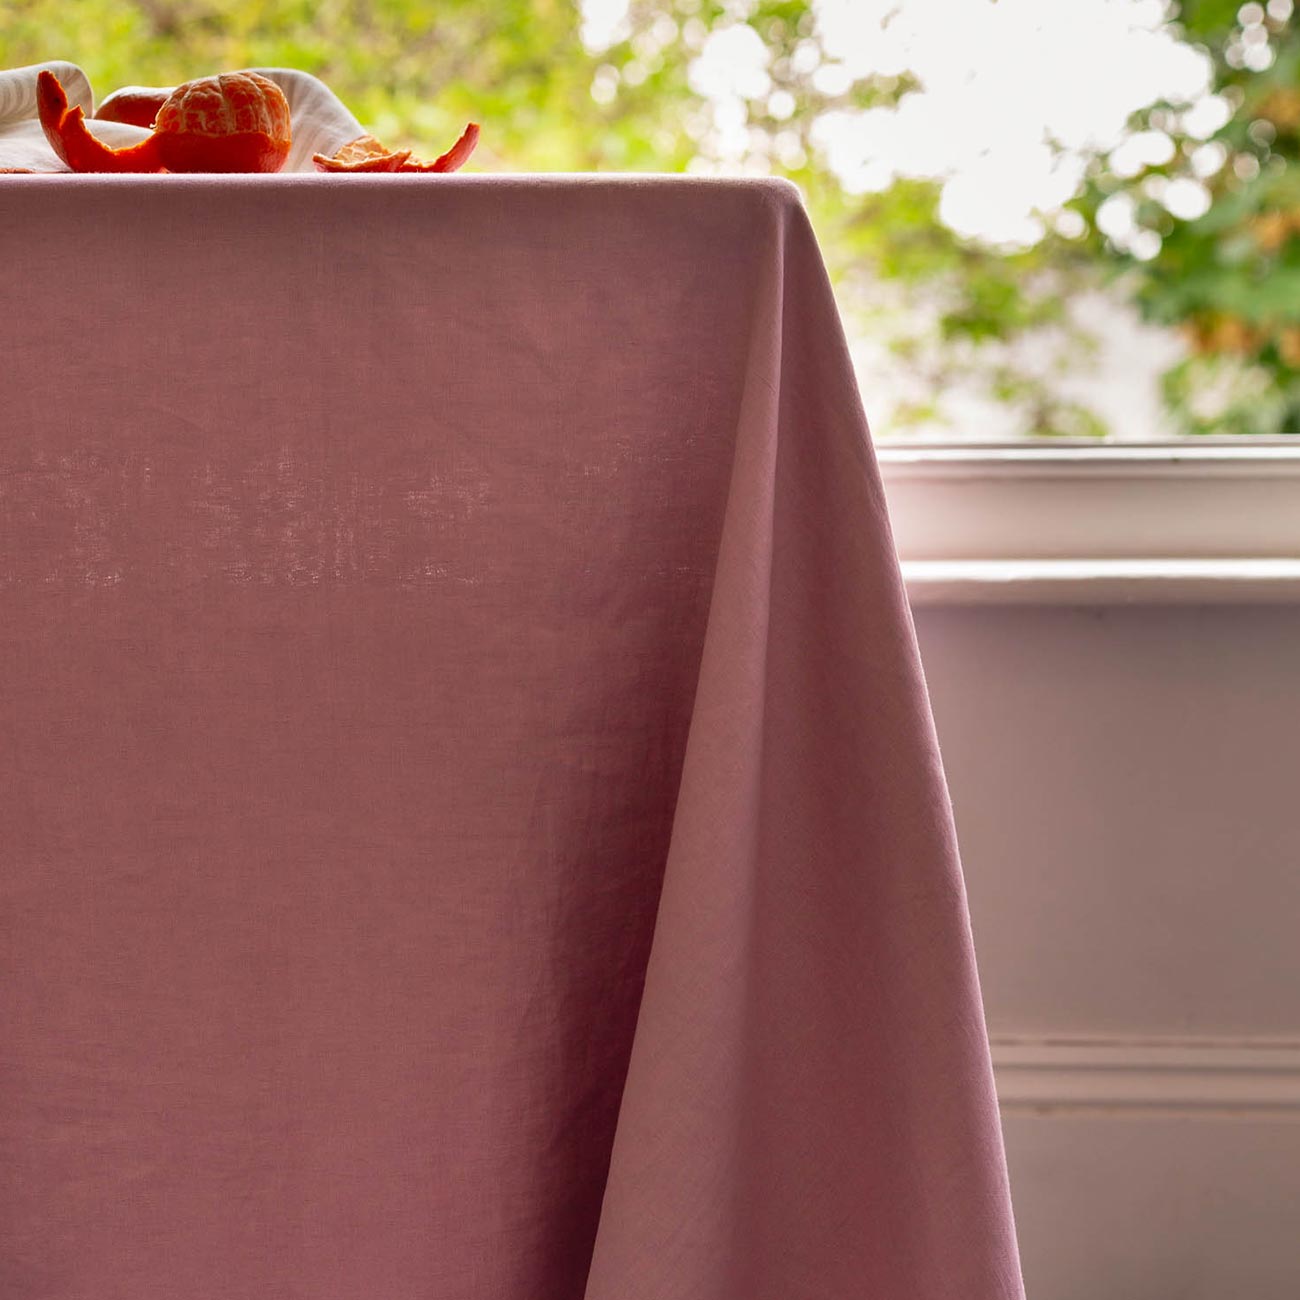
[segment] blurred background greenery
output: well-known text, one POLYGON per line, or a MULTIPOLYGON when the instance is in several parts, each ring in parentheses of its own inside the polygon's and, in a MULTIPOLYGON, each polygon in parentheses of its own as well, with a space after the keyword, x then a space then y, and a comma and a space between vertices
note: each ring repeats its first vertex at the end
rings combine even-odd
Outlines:
POLYGON ((803 189, 838 295, 876 438, 1149 438, 1203 434, 1280 435, 1300 429, 1300 35, 1289 0, 1239 4, 1226 0, 564 0, 8 0, 0 14, 0 67, 66 58, 85 69, 99 99, 121 85, 170 85, 211 72, 251 66, 292 66, 322 77, 385 144, 439 153, 471 118, 484 126, 472 169, 482 171, 675 171, 786 175, 803 189))

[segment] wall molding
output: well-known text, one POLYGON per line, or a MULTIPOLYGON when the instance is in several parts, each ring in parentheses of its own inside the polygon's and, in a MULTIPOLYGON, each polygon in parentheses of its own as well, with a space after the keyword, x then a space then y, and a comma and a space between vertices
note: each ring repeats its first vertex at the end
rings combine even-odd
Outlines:
POLYGON ((998 1098, 1004 1112, 1118 1112, 1135 1110, 1176 1114, 1279 1116, 1300 1121, 1300 1039, 1258 1038, 1142 1038, 993 1036, 990 1041, 998 1098))

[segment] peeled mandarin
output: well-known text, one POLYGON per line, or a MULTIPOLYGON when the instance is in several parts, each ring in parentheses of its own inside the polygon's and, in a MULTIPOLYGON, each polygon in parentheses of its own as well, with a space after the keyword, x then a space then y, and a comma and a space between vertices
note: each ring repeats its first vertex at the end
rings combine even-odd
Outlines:
POLYGON ((177 88, 159 108, 154 125, 162 165, 171 172, 279 172, 288 156, 291 143, 289 104, 280 88, 271 80, 253 72, 239 72, 196 79, 177 88))

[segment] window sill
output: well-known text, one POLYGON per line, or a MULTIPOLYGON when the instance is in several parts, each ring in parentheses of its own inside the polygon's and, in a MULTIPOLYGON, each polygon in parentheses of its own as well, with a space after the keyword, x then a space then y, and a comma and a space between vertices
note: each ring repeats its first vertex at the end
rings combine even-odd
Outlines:
POLYGON ((1082 605, 1137 603, 1147 604, 1300 603, 1300 559, 1163 560, 1089 559, 1079 560, 901 561, 902 571, 912 605, 959 604, 1059 604, 1082 605))
POLYGON ((1175 444, 878 447, 876 452, 903 574, 914 604, 1300 603, 1300 438, 1175 444))

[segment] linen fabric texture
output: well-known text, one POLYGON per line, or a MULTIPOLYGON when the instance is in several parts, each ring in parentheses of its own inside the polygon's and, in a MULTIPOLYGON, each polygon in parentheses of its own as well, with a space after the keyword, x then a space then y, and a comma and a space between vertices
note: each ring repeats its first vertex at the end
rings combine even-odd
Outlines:
POLYGON ((672 178, 280 175, 274 177, 0 177, 0 1145, 0 1296, 21 1300, 1009 1300, 1023 1295, 986 1033, 950 804, 876 462, 827 278, 798 191, 783 181, 672 178))

